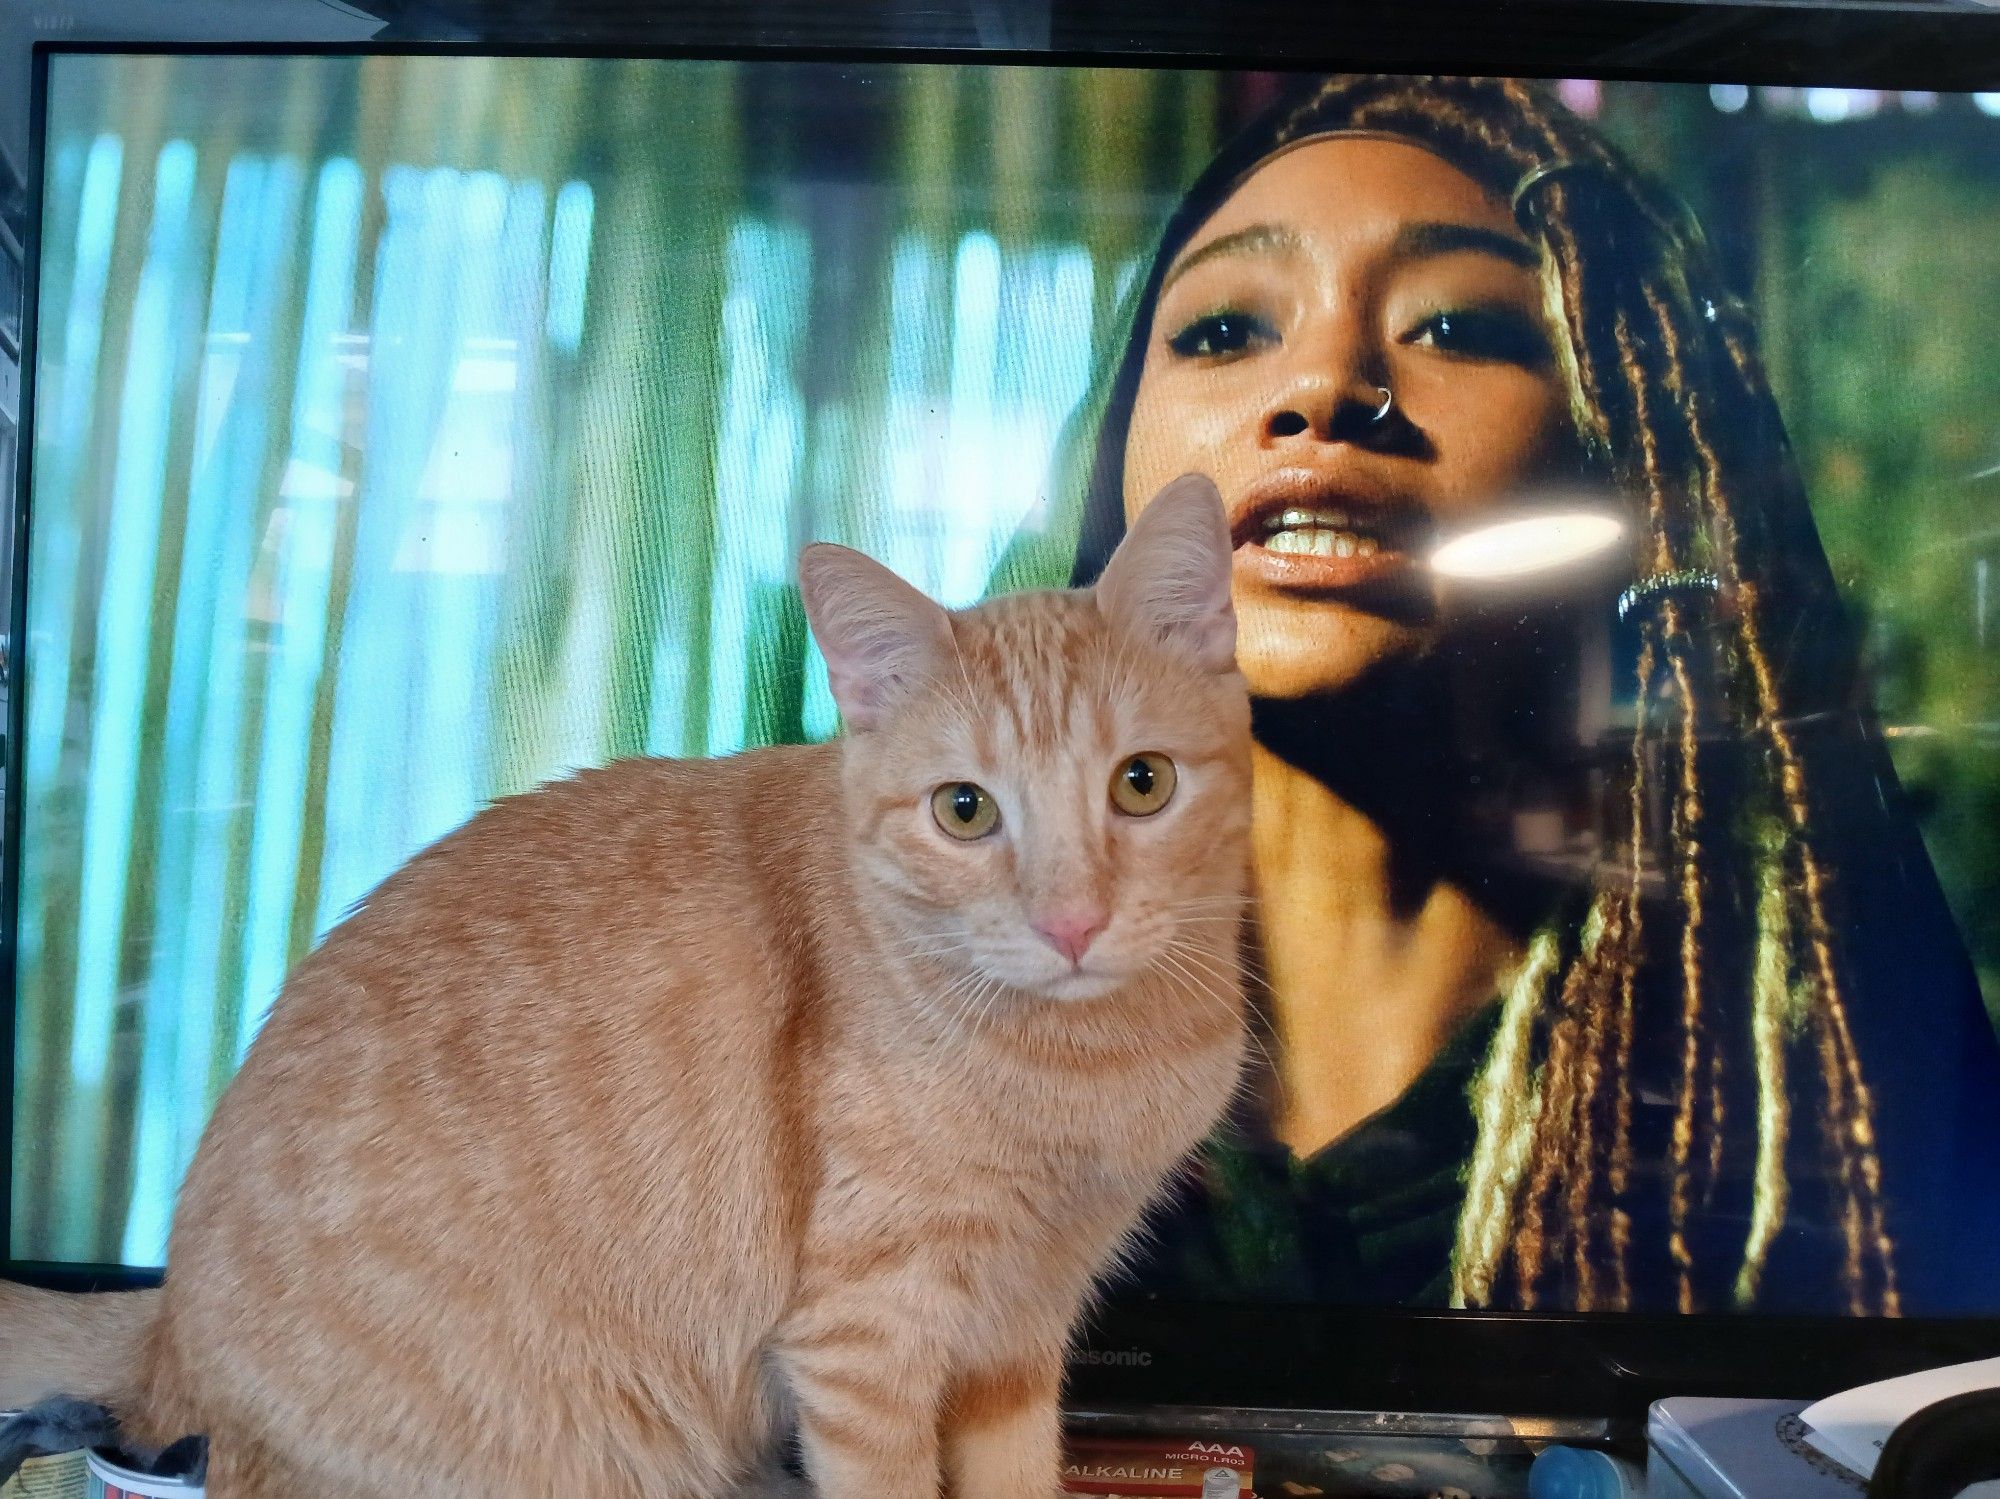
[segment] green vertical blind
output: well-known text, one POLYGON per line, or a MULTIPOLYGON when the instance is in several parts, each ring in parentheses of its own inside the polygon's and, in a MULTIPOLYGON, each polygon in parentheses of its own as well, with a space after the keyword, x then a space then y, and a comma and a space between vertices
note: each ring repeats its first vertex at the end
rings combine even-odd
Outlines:
POLYGON ((1212 81, 1192 75, 787 67, 777 97, 735 64, 544 59, 87 57, 53 59, 35 406, 10 1252, 24 1258, 162 1263, 173 1194, 211 1109, 292 965, 394 866, 496 797, 622 754, 711 754, 831 733, 834 711, 797 602, 792 558, 812 538, 859 545, 948 603, 975 601, 1009 543, 1064 511, 1048 497, 1058 440, 1111 330, 1117 298, 1187 166, 1211 148, 1212 81), (1059 185, 1082 178, 1113 206, 1087 212, 1059 185), (1164 124, 1136 144, 1106 120, 1164 124))

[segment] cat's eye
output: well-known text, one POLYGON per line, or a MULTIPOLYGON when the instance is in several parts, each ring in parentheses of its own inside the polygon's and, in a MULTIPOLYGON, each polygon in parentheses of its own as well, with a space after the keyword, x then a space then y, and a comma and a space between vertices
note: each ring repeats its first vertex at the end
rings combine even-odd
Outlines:
POLYGON ((1110 790, 1113 803, 1120 811, 1135 817, 1152 815, 1166 806, 1172 797, 1176 784, 1176 770, 1170 758, 1157 752, 1146 752, 1131 757, 1122 763, 1112 778, 1110 790))
POLYGON ((990 794, 972 782, 957 782, 940 786, 931 795, 931 806, 935 820, 941 829, 954 838, 970 841, 984 837, 998 827, 999 809, 990 794))

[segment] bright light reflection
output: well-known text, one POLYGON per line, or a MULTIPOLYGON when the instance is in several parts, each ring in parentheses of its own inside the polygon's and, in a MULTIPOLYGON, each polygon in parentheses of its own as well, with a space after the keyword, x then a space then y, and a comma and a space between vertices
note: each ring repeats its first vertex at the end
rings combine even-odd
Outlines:
POLYGON ((1625 532, 1621 520, 1600 510, 1550 511, 1505 520, 1452 537, 1431 553, 1430 568, 1440 576, 1478 580, 1504 579, 1576 565, 1616 545, 1625 532))

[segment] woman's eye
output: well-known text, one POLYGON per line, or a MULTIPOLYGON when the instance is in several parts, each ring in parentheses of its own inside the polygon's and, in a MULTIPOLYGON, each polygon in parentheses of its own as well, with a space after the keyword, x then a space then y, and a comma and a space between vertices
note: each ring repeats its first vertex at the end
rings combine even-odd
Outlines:
POLYGON ((934 818, 941 830, 957 839, 970 841, 985 837, 998 826, 999 810, 991 795, 974 783, 960 782, 941 785, 932 792, 931 805, 934 818))
POLYGON ((1177 781, 1175 766, 1170 758, 1158 752, 1146 752, 1131 757, 1120 765, 1112 780, 1110 790, 1113 803, 1121 812, 1134 817, 1148 816, 1163 809, 1172 797, 1177 781))
POLYGON ((1235 311, 1218 311, 1195 318, 1167 340, 1169 348, 1176 354, 1186 358, 1217 358, 1240 354, 1254 347, 1276 341, 1276 331, 1266 321, 1251 314, 1235 311))
POLYGON ((1440 311, 1423 319, 1402 339, 1405 343, 1434 349, 1460 357, 1513 363, 1533 367, 1545 363, 1551 355, 1547 336, 1538 321, 1517 311, 1485 308, 1440 311))

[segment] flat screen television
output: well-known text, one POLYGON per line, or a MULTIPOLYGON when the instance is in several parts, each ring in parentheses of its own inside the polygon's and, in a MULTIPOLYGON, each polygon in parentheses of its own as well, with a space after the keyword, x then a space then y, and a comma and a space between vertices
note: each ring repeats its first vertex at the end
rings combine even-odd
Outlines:
POLYGON ((1623 1414, 1672 1391, 1803 1395, 2000 1345, 2000 91, 2000 16, 1613 5, 1379 16, 1341 47, 1276 50, 1257 9, 1201 22, 1049 9, 1039 51, 917 50, 888 21, 695 19, 550 42, 498 23, 451 47, 44 45, 35 51, 33 200, 5 764, 6 1273, 53 1284, 131 1285, 159 1274, 177 1181, 289 967, 399 863, 494 798, 623 754, 710 755, 837 730, 792 573, 806 540, 860 545, 948 604, 1091 579, 1133 508, 1176 472, 1208 472, 1231 508, 1245 669, 1258 705, 1255 1058, 1241 1102, 1107 1287, 1071 1368, 1077 1402, 1623 1414))

